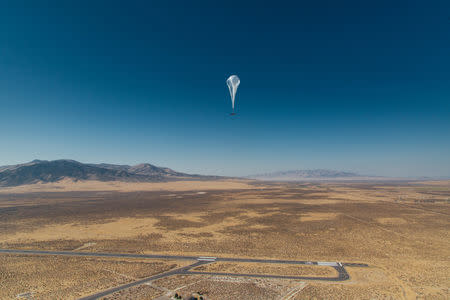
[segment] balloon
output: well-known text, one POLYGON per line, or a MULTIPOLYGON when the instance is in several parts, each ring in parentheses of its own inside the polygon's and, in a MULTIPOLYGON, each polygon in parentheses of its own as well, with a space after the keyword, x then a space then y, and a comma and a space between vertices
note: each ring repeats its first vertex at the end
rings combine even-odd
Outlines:
POLYGON ((236 75, 231 75, 227 80, 226 82, 228 86, 231 97, 232 105, 233 112, 234 110, 235 97, 237 90, 237 89, 240 83, 240 80, 238 76, 236 75))

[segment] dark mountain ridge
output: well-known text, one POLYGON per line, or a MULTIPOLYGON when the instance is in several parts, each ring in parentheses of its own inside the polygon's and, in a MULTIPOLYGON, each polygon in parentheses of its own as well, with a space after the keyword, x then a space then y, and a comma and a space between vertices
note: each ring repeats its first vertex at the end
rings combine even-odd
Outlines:
POLYGON ((149 182, 188 178, 207 178, 207 176, 193 175, 177 172, 168 168, 159 167, 149 164, 140 164, 135 166, 106 164, 86 164, 72 160, 62 159, 53 161, 37 160, 23 164, 4 166, 0 166, 0 186, 16 186, 26 184, 55 182, 65 178, 76 180, 122 181, 143 182, 149 182))

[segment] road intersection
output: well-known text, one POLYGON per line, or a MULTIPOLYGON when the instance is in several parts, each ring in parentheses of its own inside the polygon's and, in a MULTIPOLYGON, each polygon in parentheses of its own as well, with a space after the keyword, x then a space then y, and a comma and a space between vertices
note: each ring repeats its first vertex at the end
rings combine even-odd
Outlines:
POLYGON ((182 260, 192 260, 194 263, 184 267, 174 269, 129 283, 112 288, 103 291, 86 297, 80 298, 80 300, 88 300, 97 299, 109 295, 118 291, 166 277, 179 274, 206 275, 230 276, 245 277, 281 279, 300 280, 340 281, 348 280, 350 278, 344 266, 359 267, 367 267, 367 264, 351 263, 332 262, 300 261, 288 260, 233 258, 214 257, 204 256, 188 256, 166 255, 133 254, 129 253, 115 253, 93 252, 59 251, 31 250, 9 249, 0 249, 0 253, 35 255, 83 256, 86 257, 105 257, 128 258, 155 259, 182 260), (229 262, 279 264, 319 266, 328 266, 334 268, 337 272, 338 276, 332 277, 302 276, 273 275, 267 274, 222 273, 220 272, 207 272, 193 271, 193 269, 201 265, 214 263, 215 262, 229 262))

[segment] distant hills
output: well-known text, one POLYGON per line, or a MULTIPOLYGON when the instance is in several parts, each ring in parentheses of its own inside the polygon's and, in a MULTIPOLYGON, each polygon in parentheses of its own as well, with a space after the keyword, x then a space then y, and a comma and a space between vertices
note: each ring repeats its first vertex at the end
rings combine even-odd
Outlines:
POLYGON ((5 166, 0 166, 0 187, 15 186, 27 184, 55 182, 67 178, 75 181, 82 180, 115 181, 146 182, 151 182, 181 179, 197 178, 198 179, 211 179, 216 177, 210 176, 193 175, 177 172, 169 168, 159 167, 146 163, 133 166, 125 165, 103 164, 86 164, 71 160, 55 160, 51 161, 41 160, 35 160, 31 162, 22 164, 5 166))
MULTIPOLYGON (((35 160, 27 163, 14 165, 0 166, 0 187, 7 187, 38 183, 47 183, 56 182, 65 179, 76 181, 86 180, 109 181, 136 182, 156 182, 180 180, 194 179, 198 180, 231 179, 230 177, 195 175, 175 171, 169 168, 156 166, 151 164, 145 163, 132 166, 128 165, 107 164, 103 163, 99 164, 88 164, 66 159, 52 161, 42 160, 35 160)), ((271 181, 375 181, 398 180, 404 180, 407 178, 393 178, 377 176, 370 176, 362 175, 352 172, 339 171, 324 169, 314 169, 310 170, 299 170, 283 171, 252 175, 244 178, 251 179, 271 181)), ((432 178, 423 178, 423 180, 429 180, 432 178)))
POLYGON ((323 180, 359 180, 376 179, 380 179, 384 177, 366 176, 351 172, 338 171, 325 169, 314 169, 312 170, 295 170, 274 172, 247 176, 247 178, 262 180, 281 181, 300 181, 323 180))

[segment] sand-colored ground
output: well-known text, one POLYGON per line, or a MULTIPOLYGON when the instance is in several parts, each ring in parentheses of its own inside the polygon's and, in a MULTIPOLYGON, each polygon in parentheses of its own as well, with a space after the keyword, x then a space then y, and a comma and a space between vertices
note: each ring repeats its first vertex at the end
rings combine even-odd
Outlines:
POLYGON ((382 224, 387 225, 398 225, 407 224, 407 222, 406 220, 401 218, 397 218, 393 217, 394 218, 378 218, 377 221, 382 224))
POLYGON ((314 221, 318 221, 331 220, 336 218, 337 217, 337 213, 309 213, 301 216, 301 221, 305 222, 314 221))
POLYGON ((449 187, 450 185, 450 180, 436 180, 432 181, 425 181, 417 182, 417 184, 427 185, 440 186, 445 186, 449 187))
POLYGON ((153 261, 133 259, 89 258, 82 257, 42 256, 0 254, 0 299, 15 299, 17 295, 30 293, 33 299, 75 299, 95 292, 156 274, 185 264, 187 262, 163 261, 153 261))
MULTIPOLYGON (((353 268, 348 268, 352 280, 341 282, 303 281, 293 280, 264 279, 224 276, 193 276, 179 275, 158 280, 156 284, 175 291, 182 295, 187 296, 197 292, 201 292, 210 299, 340 299, 344 300, 349 299, 415 299, 415 295, 411 290, 405 289, 396 279, 389 276, 381 269, 373 267, 363 269, 353 268)), ((436 299, 445 299, 444 294, 436 297, 436 299)))
POLYGON ((246 189, 252 188, 249 184, 250 181, 242 180, 224 180, 196 181, 192 180, 160 182, 122 182, 118 181, 108 182, 91 180, 87 181, 81 180, 75 182, 69 179, 65 179, 60 181, 52 183, 40 183, 11 187, 0 187, 0 193, 6 194, 19 193, 55 192, 93 191, 112 191, 125 192, 148 191, 180 191, 213 190, 246 189))
MULTIPOLYGON (((242 294, 247 289, 249 297, 244 299, 274 299, 295 288, 295 299, 317 298, 338 299, 365 299, 406 298, 449 299, 450 243, 450 186, 445 184, 403 183, 276 183, 242 183, 248 187, 235 189, 205 189, 206 185, 223 187, 222 183, 205 182, 189 187, 189 183, 183 182, 180 186, 172 185, 165 190, 126 192, 109 191, 0 194, 0 248, 71 250, 128 253, 154 253, 323 261, 358 262, 370 264, 370 268, 346 267, 352 279, 341 283, 307 282, 305 286, 297 282, 291 286, 285 282, 271 283, 284 287, 277 289, 266 281, 261 286, 252 281, 234 282, 229 277, 224 285, 210 278, 201 277, 201 284, 183 288, 183 292, 194 292, 199 286, 208 291, 211 299, 224 299, 238 291, 242 294)), ((247 266, 238 264, 231 267, 236 273, 242 268, 254 272, 267 272, 269 266, 247 266)), ((25 278, 38 287, 43 283, 23 274, 12 273, 11 278, 25 278)), ((194 275, 182 277, 175 289, 193 281, 194 275)), ((129 299, 136 293, 144 294, 152 289, 127 290, 129 299)), ((271 266, 271 272, 285 273, 296 272, 292 269, 281 269, 271 266)))
POLYGON ((128 300, 147 300, 156 299, 161 296, 165 294, 164 292, 147 284, 135 286, 128 289, 119 291, 107 296, 101 298, 101 300, 115 300, 119 299, 128 300))
POLYGON ((158 220, 154 218, 145 218, 141 219, 133 218, 119 218, 119 219, 111 222, 96 224, 84 224, 76 223, 58 224, 46 225, 28 232, 19 232, 9 235, 0 234, 0 239, 1 239, 7 242, 33 241, 49 241, 57 239, 71 239, 74 237, 82 237, 91 240, 101 239, 134 238, 146 233, 153 231, 158 220))
POLYGON ((259 274, 265 274, 293 276, 310 276, 333 277, 337 276, 337 271, 331 267, 321 266, 295 265, 284 264, 244 263, 218 262, 215 263, 201 266, 194 269, 194 271, 208 272, 229 273, 259 274))
POLYGON ((207 299, 285 299, 281 297, 288 295, 294 289, 300 288, 304 286, 303 282, 284 280, 277 280, 257 278, 234 277, 226 276, 216 276, 204 275, 200 276, 194 275, 178 275, 157 280, 155 284, 177 293, 187 299, 194 293, 201 293, 207 299))

